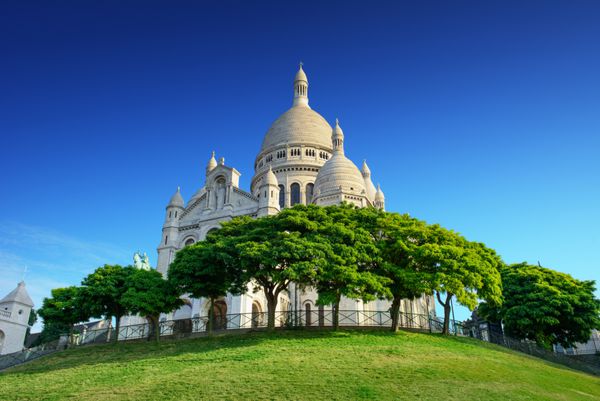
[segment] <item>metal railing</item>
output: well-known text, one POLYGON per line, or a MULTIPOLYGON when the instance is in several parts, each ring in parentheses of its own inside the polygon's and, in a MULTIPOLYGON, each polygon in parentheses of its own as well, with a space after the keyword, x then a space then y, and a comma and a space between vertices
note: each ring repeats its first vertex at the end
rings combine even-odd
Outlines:
MULTIPOLYGON (((275 316, 275 327, 282 328, 322 328, 333 327, 334 317, 332 310, 316 310, 308 312, 300 311, 276 311, 275 316)), ((241 313, 213 316, 213 331, 220 332, 231 330, 247 330, 267 328, 268 318, 267 312, 241 313)), ((338 327, 373 327, 386 328, 391 327, 392 320, 389 311, 370 311, 340 310, 338 317, 338 327)), ((164 321, 159 322, 160 337, 171 337, 176 338, 206 334, 208 330, 209 316, 203 316, 194 318, 164 321)), ((400 313, 398 322, 399 328, 416 330, 428 332, 442 332, 443 322, 437 318, 422 314, 400 313)), ((115 327, 86 331, 75 335, 70 344, 79 345, 107 342, 115 339, 115 327)), ((120 326, 118 336, 119 341, 150 339, 156 335, 153 326, 148 323, 134 325, 120 326)), ((468 335, 460 322, 450 321, 450 334, 462 336, 468 335)))

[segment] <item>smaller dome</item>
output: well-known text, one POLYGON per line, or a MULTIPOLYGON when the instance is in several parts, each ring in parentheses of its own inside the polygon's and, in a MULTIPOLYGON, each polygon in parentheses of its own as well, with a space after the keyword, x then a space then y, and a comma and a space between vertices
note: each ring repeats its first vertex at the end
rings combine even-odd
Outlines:
POLYGON ((184 205, 184 201, 181 195, 180 191, 180 187, 178 187, 176 192, 171 198, 169 202, 168 206, 174 206, 183 207, 184 205))
POLYGON ((315 181, 315 193, 319 196, 324 196, 330 193, 334 193, 342 191, 359 194, 365 194, 365 187, 364 180, 361 173, 353 162, 347 158, 343 153, 335 153, 324 165, 320 170, 315 181))
POLYGON ((277 178, 273 172, 271 166, 269 166, 269 170, 268 171, 265 175, 265 179, 263 184, 262 185, 274 186, 278 187, 278 182, 277 178))

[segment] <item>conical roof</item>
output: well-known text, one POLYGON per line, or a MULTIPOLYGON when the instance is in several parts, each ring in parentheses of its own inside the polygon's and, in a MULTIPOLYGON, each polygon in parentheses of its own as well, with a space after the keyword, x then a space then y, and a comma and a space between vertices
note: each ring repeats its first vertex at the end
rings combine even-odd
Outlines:
POLYGON ((180 187, 178 187, 176 192, 171 198, 169 202, 169 206, 176 206, 183 207, 184 205, 184 201, 181 195, 180 191, 180 187))
POLYGON ((25 282, 21 281, 13 291, 12 291, 1 300, 0 299, 0 304, 16 302, 31 307, 35 306, 27 291, 25 287, 25 282))

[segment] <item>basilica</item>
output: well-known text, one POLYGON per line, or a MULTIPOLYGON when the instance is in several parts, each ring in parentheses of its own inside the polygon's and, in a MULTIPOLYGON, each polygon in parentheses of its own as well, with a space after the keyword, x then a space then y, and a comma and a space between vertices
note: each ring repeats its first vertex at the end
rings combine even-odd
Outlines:
MULTIPOLYGON (((240 172, 236 168, 226 165, 223 156, 217 160, 213 151, 206 166, 204 185, 195 192, 187 202, 183 199, 179 187, 168 203, 158 253, 157 270, 166 276, 169 266, 178 250, 204 239, 207 233, 220 227, 220 223, 242 215, 258 217, 276 214, 281 210, 299 204, 333 205, 345 202, 362 207, 385 208, 385 198, 381 188, 373 184, 370 170, 365 160, 360 170, 344 153, 345 136, 337 119, 333 127, 318 113, 309 106, 307 75, 301 65, 294 78, 292 107, 275 120, 266 133, 254 163, 254 172, 249 191, 239 187, 240 172)), ((290 311, 302 311, 307 326, 328 308, 316 306, 317 294, 312 290, 291 285, 289 291, 280 295, 278 311, 281 316, 290 311)), ((214 304, 215 317, 235 314, 259 314, 266 311, 266 301, 261 291, 254 291, 251 283, 244 295, 229 295, 214 304)), ((186 319, 208 315, 208 303, 203 299, 187 299, 184 306, 168 316, 169 320, 186 319)), ((341 311, 387 311, 390 306, 388 301, 363 302, 344 298, 339 306, 341 311)), ((428 295, 414 300, 403 300, 401 310, 408 313, 428 315, 434 313, 434 302, 428 295)))

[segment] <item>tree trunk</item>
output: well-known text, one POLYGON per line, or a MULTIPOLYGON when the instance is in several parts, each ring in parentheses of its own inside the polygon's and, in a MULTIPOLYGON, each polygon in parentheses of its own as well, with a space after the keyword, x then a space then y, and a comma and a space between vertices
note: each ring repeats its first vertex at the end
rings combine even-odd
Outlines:
POLYGON ((212 336, 213 332, 214 316, 214 297, 210 297, 209 300, 209 306, 208 319, 207 326, 208 336, 212 336))
POLYGON ((392 319, 391 327, 391 331, 395 333, 398 329, 399 325, 399 318, 401 299, 399 296, 394 296, 392 303, 390 313, 391 311, 391 321, 392 319))
POLYGON ((269 330, 273 330, 275 327, 275 313, 277 305, 277 296, 270 291, 266 289, 264 291, 267 302, 268 322, 267 326, 269 330))
POLYGON ((149 322, 150 323, 150 327, 149 340, 154 339, 157 343, 160 339, 160 333, 159 318, 158 314, 153 316, 147 316, 146 318, 149 322))
POLYGON ((116 344, 117 343, 119 338, 120 324, 120 322, 121 316, 116 316, 116 321, 115 336, 114 340, 116 344))
POLYGON ((333 317, 332 315, 333 325, 333 331, 337 331, 339 327, 339 315, 340 295, 337 295, 337 297, 332 307, 333 317))
POLYGON ((452 293, 447 292, 445 301, 442 301, 439 291, 436 291, 436 294, 438 301, 444 309, 444 321, 443 325, 442 334, 445 335, 449 334, 449 330, 450 318, 451 309, 450 302, 453 295, 452 293))
POLYGON ((72 346, 74 345, 74 324, 72 324, 70 325, 69 336, 69 345, 72 346))

